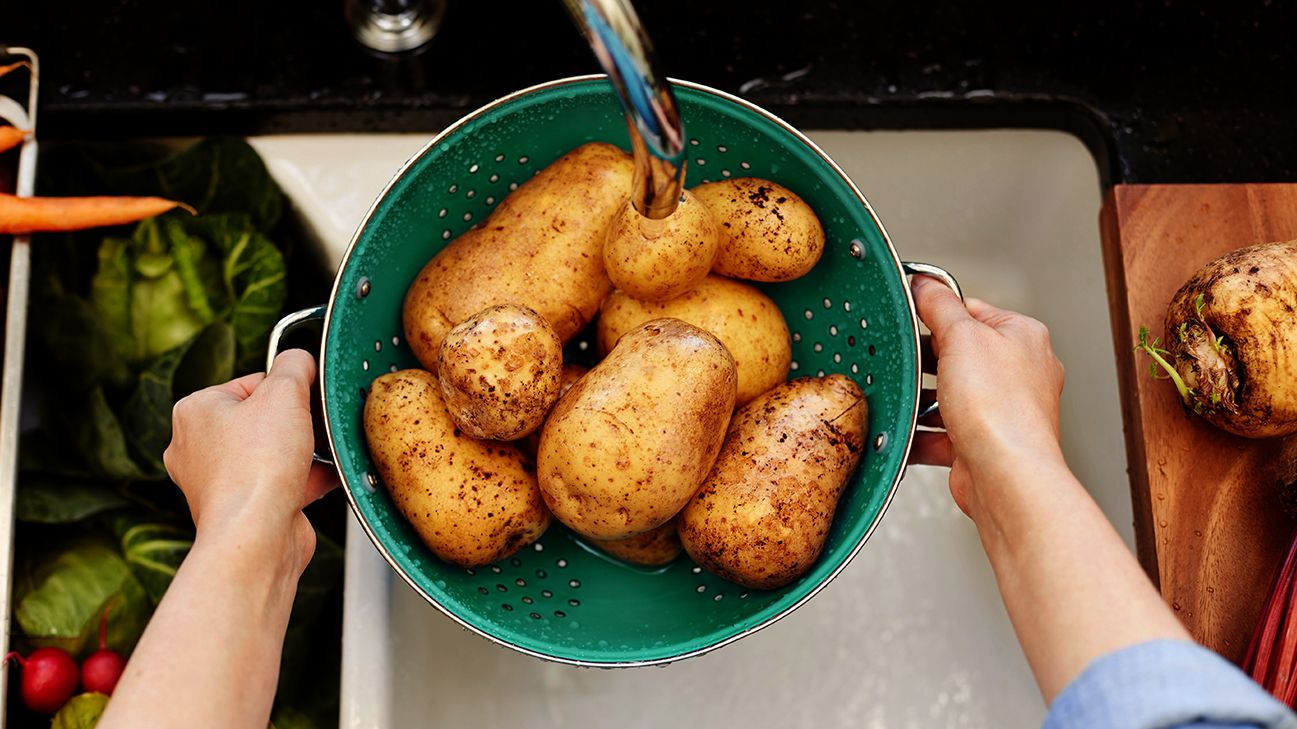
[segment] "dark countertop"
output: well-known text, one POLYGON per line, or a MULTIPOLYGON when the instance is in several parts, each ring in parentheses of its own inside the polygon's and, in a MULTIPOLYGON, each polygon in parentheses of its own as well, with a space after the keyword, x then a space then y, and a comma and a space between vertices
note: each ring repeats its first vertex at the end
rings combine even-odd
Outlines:
MULTIPOLYGON (((1297 68, 1297 7, 1274 0, 1094 1, 1069 8, 935 0, 758 3, 738 0, 641 0, 641 13, 668 73, 739 94, 806 128, 1052 127, 1076 133, 1091 147, 1106 182, 1260 182, 1297 180, 1297 97, 1292 79, 1297 68)), ((421 54, 394 59, 372 56, 353 41, 343 20, 342 0, 179 2, 172 0, 12 0, 0 6, 0 42, 32 47, 42 56, 42 138, 268 133, 298 131, 433 131, 492 98, 535 82, 599 70, 558 2, 452 0, 440 33, 421 54)))

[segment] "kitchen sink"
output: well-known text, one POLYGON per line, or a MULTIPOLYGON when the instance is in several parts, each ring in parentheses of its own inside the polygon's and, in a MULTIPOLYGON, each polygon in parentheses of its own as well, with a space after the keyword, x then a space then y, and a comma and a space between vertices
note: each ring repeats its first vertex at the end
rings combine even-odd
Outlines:
MULTIPOLYGON (((501 648, 465 631, 395 578, 354 520, 347 541, 341 726, 348 728, 393 727, 656 727, 686 723, 711 727, 1038 727, 1045 710, 1006 615, 974 529, 948 497, 945 470, 911 467, 873 539, 833 584, 791 616, 742 641, 705 656, 660 668, 598 671, 550 664, 501 648)), ((810 136, 857 182, 886 226, 902 259, 939 263, 958 277, 967 294, 1028 313, 1046 322, 1068 374, 1062 409, 1064 449, 1070 463, 1129 545, 1133 544, 1132 519, 1097 219, 1101 192, 1095 162, 1078 139, 1055 131, 811 132, 810 136)), ((269 136, 252 140, 336 267, 356 226, 387 179, 427 141, 425 135, 269 136)))

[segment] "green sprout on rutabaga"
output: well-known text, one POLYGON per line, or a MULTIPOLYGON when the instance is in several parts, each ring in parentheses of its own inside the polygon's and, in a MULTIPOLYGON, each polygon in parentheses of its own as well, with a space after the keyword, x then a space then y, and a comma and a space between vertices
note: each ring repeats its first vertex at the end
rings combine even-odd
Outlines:
POLYGON ((1163 356, 1169 354, 1168 350, 1159 348, 1160 338, 1156 338, 1150 341, 1148 328, 1141 326, 1139 334, 1138 344, 1133 348, 1137 351, 1142 350, 1154 360, 1150 365, 1150 372, 1154 377, 1158 377, 1158 367, 1174 383, 1183 401, 1188 404, 1193 393, 1192 389, 1188 387, 1178 372, 1163 356))
POLYGON ((1203 307, 1204 307, 1204 295, 1200 293, 1193 299, 1194 310, 1196 316, 1201 319, 1203 307))
POLYGON ((1179 341, 1183 343, 1183 342, 1187 341, 1187 329, 1188 321, 1182 321, 1179 325, 1177 331, 1179 341))

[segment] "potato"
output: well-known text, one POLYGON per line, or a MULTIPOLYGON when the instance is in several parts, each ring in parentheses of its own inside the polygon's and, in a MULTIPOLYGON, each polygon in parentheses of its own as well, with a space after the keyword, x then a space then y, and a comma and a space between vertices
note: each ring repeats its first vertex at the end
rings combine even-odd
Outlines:
POLYGON ((509 304, 487 308, 453 327, 443 340, 438 356, 438 372, 441 391, 452 419, 459 428, 472 437, 499 440, 511 440, 523 437, 537 428, 559 395, 559 379, 562 366, 562 345, 552 327, 535 311, 518 305, 509 304))
POLYGON ((1165 320, 1165 335, 1160 345, 1149 343, 1143 333, 1140 345, 1171 377, 1187 407, 1217 427, 1240 436, 1254 438, 1280 437, 1297 433, 1297 311, 1297 240, 1253 246, 1233 251, 1206 264, 1173 295, 1165 320))
POLYGON ((612 286, 603 267, 602 251, 609 223, 629 198, 632 168, 629 156, 610 144, 590 143, 571 151, 509 194, 482 224, 464 233, 442 250, 423 268, 407 292, 403 309, 403 325, 407 342, 424 369, 434 370, 441 341, 452 326, 487 307, 509 303, 526 306, 543 315, 564 343, 589 323, 612 286))
MULTIPOLYGON (((560 372, 558 396, 560 398, 569 391, 576 382, 588 372, 589 368, 576 364, 564 363, 560 372)), ((536 457, 540 441, 541 430, 538 428, 516 443, 522 452, 534 460, 536 457)))
POLYGON ((605 353, 611 350, 621 335, 646 321, 662 317, 675 318, 694 325, 716 336, 728 349, 737 366, 736 406, 742 406, 787 378, 791 360, 790 336, 787 326, 777 305, 753 286, 712 274, 685 294, 668 302, 657 304, 639 301, 620 291, 614 291, 603 303, 597 325, 597 338, 600 351, 605 353))
POLYGON ((657 302, 670 300, 690 290, 707 275, 716 257, 720 240, 716 224, 707 208, 690 193, 685 191, 676 210, 668 217, 658 220, 643 216, 629 204, 613 219, 603 251, 605 267, 614 286, 637 299, 657 302))
POLYGON ((677 531, 676 518, 662 525, 642 534, 619 540, 587 540, 601 550, 623 561, 644 566, 660 566, 668 564, 677 558, 683 550, 677 531))
POLYGON ((806 572, 818 558, 824 546, 836 506, 848 478, 859 463, 863 451, 867 417, 867 403, 859 387, 848 377, 836 374, 821 378, 802 378, 780 385, 742 408, 734 415, 723 447, 708 477, 680 514, 679 532, 684 548, 700 566, 723 578, 753 589, 774 589, 790 583, 806 572))
POLYGON ((532 465, 512 444, 477 440, 459 433, 447 412, 436 376, 421 370, 404 370, 380 376, 372 383, 364 408, 365 435, 372 459, 398 510, 403 514, 429 549, 441 560, 464 567, 481 566, 503 559, 540 537, 551 521, 539 491, 532 465))
POLYGON ((707 206, 720 229, 720 250, 712 268, 715 273, 733 277, 766 282, 786 281, 798 278, 811 270, 822 255, 826 238, 820 222, 811 207, 793 192, 776 183, 755 178, 734 178, 701 185, 693 189, 694 195, 707 206))
POLYGON ((675 319, 656 319, 624 335, 613 350, 558 401, 543 429, 538 456, 538 479, 544 499, 557 518, 579 534, 595 539, 622 539, 654 529, 671 519, 693 495, 715 459, 733 408, 737 375, 730 353, 712 334, 675 319))

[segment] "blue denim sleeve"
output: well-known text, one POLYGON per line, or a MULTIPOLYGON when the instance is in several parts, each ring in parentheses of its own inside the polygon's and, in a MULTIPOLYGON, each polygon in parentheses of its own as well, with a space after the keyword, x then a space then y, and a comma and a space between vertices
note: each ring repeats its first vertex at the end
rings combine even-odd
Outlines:
POLYGON ((1044 729, 1272 729, 1297 729, 1297 716, 1233 665, 1215 653, 1191 642, 1163 640, 1139 644, 1105 655, 1094 661, 1055 698, 1044 721, 1044 729))

